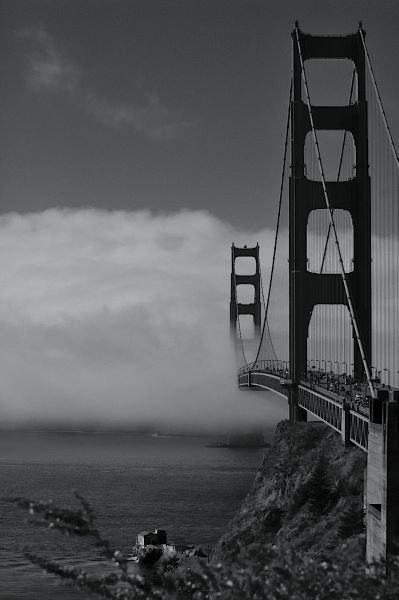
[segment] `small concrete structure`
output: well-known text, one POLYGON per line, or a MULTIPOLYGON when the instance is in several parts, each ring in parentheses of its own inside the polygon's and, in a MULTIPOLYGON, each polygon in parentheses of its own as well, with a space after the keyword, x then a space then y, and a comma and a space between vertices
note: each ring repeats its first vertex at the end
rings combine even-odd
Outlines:
POLYGON ((368 440, 368 455, 365 486, 365 502, 367 531, 366 558, 369 563, 387 558, 395 549, 395 543, 399 538, 399 424, 399 390, 392 391, 389 395, 388 390, 382 390, 378 392, 378 397, 371 400, 368 440))
POLYGON ((137 536, 137 545, 143 547, 151 545, 158 546, 165 544, 167 544, 167 535, 165 530, 157 529, 153 531, 144 531, 140 532, 137 536))

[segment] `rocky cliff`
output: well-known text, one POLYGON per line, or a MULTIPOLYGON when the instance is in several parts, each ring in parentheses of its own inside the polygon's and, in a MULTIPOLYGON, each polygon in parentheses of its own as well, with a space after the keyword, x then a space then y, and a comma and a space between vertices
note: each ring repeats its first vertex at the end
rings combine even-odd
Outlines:
POLYGON ((285 421, 278 424, 272 445, 267 451, 252 487, 240 510, 219 542, 214 552, 214 559, 233 564, 243 560, 253 553, 259 554, 266 545, 288 546, 293 551, 321 557, 337 554, 344 545, 347 551, 350 544, 350 554, 361 556, 364 551, 363 501, 363 478, 366 459, 365 453, 353 446, 345 448, 338 433, 319 422, 291 424, 285 421))

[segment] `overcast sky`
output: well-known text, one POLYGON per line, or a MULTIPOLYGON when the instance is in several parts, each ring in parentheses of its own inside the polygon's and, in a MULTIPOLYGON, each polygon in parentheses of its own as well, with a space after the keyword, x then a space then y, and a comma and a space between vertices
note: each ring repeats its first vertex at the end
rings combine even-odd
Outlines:
MULTIPOLYGON (((367 1, 169 0, 0 0, 0 261, 0 389, 4 423, 55 421, 131 423, 147 420, 224 423, 250 419, 242 397, 235 388, 234 363, 228 344, 229 250, 230 243, 261 243, 266 265, 275 217, 291 67, 291 31, 296 18, 303 30, 313 33, 351 33, 361 18, 394 136, 398 140, 399 3, 394 0, 367 1)), ((277 400, 263 404, 250 396, 254 420, 282 417, 277 400)))
POLYGON ((361 18, 394 133, 399 133, 398 96, 399 3, 395 0, 324 0, 271 2, 267 0, 1 0, 0 48, 1 72, 0 124, 2 141, 0 175, 2 210, 31 211, 56 206, 118 208, 133 210, 140 208, 167 211, 183 208, 206 209, 225 220, 253 228, 271 218, 266 207, 274 205, 279 176, 291 64, 291 31, 296 18, 304 31, 315 33, 351 33, 361 18))

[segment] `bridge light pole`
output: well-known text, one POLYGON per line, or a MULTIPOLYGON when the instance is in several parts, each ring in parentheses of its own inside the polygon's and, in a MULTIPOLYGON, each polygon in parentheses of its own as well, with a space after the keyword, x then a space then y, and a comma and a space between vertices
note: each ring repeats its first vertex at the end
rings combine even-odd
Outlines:
POLYGON ((390 370, 387 368, 383 368, 383 371, 386 371, 388 375, 388 389, 390 386, 390 370))

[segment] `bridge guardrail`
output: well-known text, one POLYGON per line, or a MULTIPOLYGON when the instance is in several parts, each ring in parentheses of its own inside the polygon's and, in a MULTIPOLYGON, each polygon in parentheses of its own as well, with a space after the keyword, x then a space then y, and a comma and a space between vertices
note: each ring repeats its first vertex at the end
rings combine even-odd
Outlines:
MULTIPOLYGON (((312 382, 304 380, 298 384, 298 405, 324 422, 342 435, 343 439, 351 442, 367 452, 368 444, 368 427, 369 419, 368 410, 347 398, 312 382)), ((289 388, 292 383, 289 378, 273 371, 246 368, 239 371, 239 387, 262 388, 275 392, 284 397, 288 396, 289 388)))

